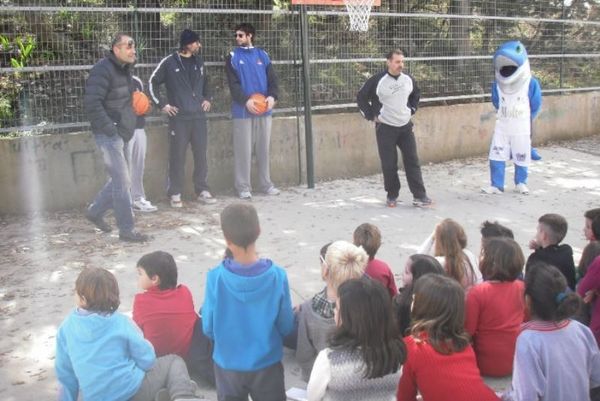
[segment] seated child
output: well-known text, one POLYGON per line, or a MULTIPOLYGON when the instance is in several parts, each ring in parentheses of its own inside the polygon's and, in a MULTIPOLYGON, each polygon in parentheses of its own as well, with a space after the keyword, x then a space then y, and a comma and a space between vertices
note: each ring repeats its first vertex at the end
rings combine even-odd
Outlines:
POLYGON ((156 358, 152 345, 146 340, 133 322, 127 317, 116 311, 120 303, 118 285, 114 276, 108 270, 96 268, 87 268, 80 273, 75 284, 77 308, 67 316, 58 329, 55 364, 56 374, 60 385, 59 394, 59 401, 76 401, 81 393, 81 399, 88 401, 115 401, 120 400, 143 401, 153 399, 162 388, 167 387, 170 400, 199 400, 194 396, 195 386, 190 379, 184 362, 178 355, 169 355, 156 358))
POLYGON ((406 335, 411 322, 410 316, 413 299, 413 292, 414 282, 424 275, 430 273, 445 275, 447 274, 439 262, 433 256, 420 254, 413 254, 408 259, 405 266, 403 280, 404 286, 399 294, 394 299, 394 306, 400 335, 406 335))
POLYGON ((584 213, 585 222, 584 229, 584 234, 587 241, 593 241, 600 240, 600 208, 596 208, 588 210, 584 213), (596 230, 593 229, 594 221, 597 221, 596 226, 596 230))
POLYGON ((337 241, 330 244, 327 249, 326 254, 321 266, 321 277, 327 283, 325 288, 300 306, 298 314, 298 332, 296 354, 296 358, 302 369, 303 380, 308 381, 312 367, 319 351, 326 349, 328 337, 335 328, 334 313, 337 290, 340 284, 349 279, 362 277, 366 268, 368 257, 363 249, 345 241, 337 241))
POLYGON ((577 288, 577 293, 584 298, 585 302, 591 305, 591 314, 590 327, 599 345, 600 345, 600 305, 598 302, 599 297, 595 294, 600 290, 600 257, 596 257, 587 270, 586 274, 581 280, 577 288))
POLYGON ((233 257, 224 259, 221 264, 207 273, 204 303, 202 309, 202 324, 205 335, 214 341, 213 359, 218 400, 245 400, 250 394, 253 400, 286 400, 283 367, 281 362, 283 354, 283 338, 293 330, 294 322, 288 280, 285 270, 269 259, 257 257, 256 241, 261 231, 256 209, 250 204, 232 203, 221 212, 221 226, 226 244, 233 257))
POLYGON ((153 345, 157 356, 176 354, 183 358, 187 357, 195 325, 198 318, 194 308, 192 295, 186 286, 177 284, 178 273, 176 264, 171 254, 161 251, 155 251, 141 257, 137 263, 138 279, 138 287, 144 291, 135 295, 133 306, 133 319, 141 329, 144 335, 153 345))
POLYGON ((537 262, 543 262, 555 266, 562 272, 566 279, 569 287, 574 291, 576 282, 575 273, 575 268, 572 248, 566 244, 559 245, 566 235, 568 227, 566 220, 561 216, 557 214, 545 214, 538 219, 538 223, 536 235, 534 239, 530 241, 529 247, 535 251, 527 259, 525 275, 529 272, 530 267, 537 262))
POLYGON ((384 286, 377 281, 364 277, 345 281, 339 286, 335 314, 336 329, 330 339, 328 347, 320 351, 314 365, 307 388, 308 401, 334 400, 347 400, 376 401, 393 399, 401 372, 401 365, 406 357, 406 349, 394 323, 391 300, 384 286))
POLYGON ((479 270, 477 260, 471 251, 466 248, 467 244, 467 239, 466 234, 462 226, 452 219, 447 218, 437 224, 434 231, 421 246, 418 253, 428 254, 434 256, 442 265, 446 271, 449 277, 453 278, 459 282, 466 291, 477 283, 481 282, 481 274, 479 270))
POLYGON ((485 241, 480 262, 480 269, 485 281, 471 288, 466 297, 466 309, 465 330, 471 335, 478 366, 482 375, 498 377, 511 375, 516 341, 521 325, 525 319, 524 282, 517 279, 521 273, 524 263, 524 257, 520 247, 513 239, 497 237, 485 241))
POLYGON ((394 276, 388 264, 379 259, 374 258, 381 244, 381 233, 377 226, 369 223, 364 223, 357 227, 353 234, 353 241, 354 245, 362 247, 369 256, 369 261, 367 265, 365 273, 371 278, 381 282, 388 290, 391 297, 394 297, 398 292, 394 276))
POLYGON ((422 400, 433 401, 486 401, 499 400, 494 391, 485 385, 478 369, 475 355, 469 341, 469 335, 464 331, 465 293, 462 287, 452 278, 434 274, 426 274, 415 282, 411 330, 411 334, 404 339, 407 348, 408 356, 404 366, 397 393, 397 401, 417 401, 417 391, 422 395, 422 400))
POLYGON ((545 401, 590 400, 590 383, 600 383, 600 352, 592 334, 586 326, 568 318, 579 309, 580 298, 568 289, 564 275, 555 267, 547 265, 533 270, 525 276, 525 293, 526 301, 532 320, 525 324, 517 339, 511 390, 503 394, 503 400, 536 400, 545 401))

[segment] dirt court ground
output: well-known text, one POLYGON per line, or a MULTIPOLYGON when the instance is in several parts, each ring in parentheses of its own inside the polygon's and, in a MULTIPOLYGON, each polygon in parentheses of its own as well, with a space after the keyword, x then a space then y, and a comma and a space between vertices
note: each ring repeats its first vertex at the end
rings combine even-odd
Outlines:
MULTIPOLYGON (((451 217, 464 226, 469 238, 468 248, 478 254, 480 245, 479 225, 486 219, 497 220, 513 229, 517 240, 528 256, 527 243, 535 232, 538 216, 551 211, 564 215, 571 226, 565 241, 574 248, 577 260, 585 242, 582 231, 584 210, 600 206, 600 135, 582 140, 551 145, 539 148, 544 160, 532 164, 529 181, 530 195, 524 196, 512 192, 512 164, 507 168, 507 191, 502 195, 483 195, 478 189, 488 183, 487 159, 477 158, 423 166, 424 180, 435 205, 428 209, 414 208, 402 174, 401 204, 395 209, 385 208, 382 175, 321 183, 311 190, 301 187, 284 188, 281 195, 276 197, 255 196, 252 202, 258 210, 263 230, 257 245, 261 255, 272 259, 287 270, 295 305, 321 289, 318 254, 320 247, 329 241, 341 239, 350 240, 354 228, 365 221, 378 225, 383 235, 383 244, 377 256, 390 263, 399 283, 405 262, 442 218, 451 217)), ((109 235, 97 232, 83 217, 80 210, 26 217, 0 216, 0 331, 0 399, 7 401, 56 400, 56 381, 53 368, 56 329, 74 305, 73 291, 75 279, 82 268, 89 266, 108 268, 118 277, 121 293, 121 312, 130 313, 136 286, 136 261, 145 253, 160 249, 174 254, 179 268, 179 281, 191 288, 197 308, 202 304, 206 271, 219 263, 225 249, 218 222, 219 213, 225 205, 238 201, 232 197, 221 197, 216 205, 206 206, 190 202, 181 210, 171 210, 164 201, 159 203, 159 212, 137 215, 137 228, 155 237, 147 244, 128 244, 120 242, 116 234, 109 235)), ((299 369, 290 353, 285 353, 286 387, 306 387, 299 378, 299 369)), ((508 384, 508 379, 489 382, 499 391, 508 384)), ((214 390, 202 385, 207 398, 216 400, 214 390)))

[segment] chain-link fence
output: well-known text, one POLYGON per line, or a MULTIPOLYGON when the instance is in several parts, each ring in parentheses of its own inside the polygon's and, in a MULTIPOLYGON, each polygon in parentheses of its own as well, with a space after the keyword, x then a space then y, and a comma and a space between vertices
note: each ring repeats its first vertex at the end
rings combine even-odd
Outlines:
MULTIPOLYGON (((261 1, 199 0, 23 0, 13 2, 3 0, 0 7, 0 135, 16 131, 56 131, 79 130, 87 125, 82 106, 83 89, 88 70, 107 51, 111 36, 118 32, 129 32, 136 40, 138 56, 136 73, 146 82, 157 62, 176 49, 179 33, 185 27, 200 32, 208 75, 215 94, 213 118, 228 116, 230 97, 224 73, 223 60, 234 44, 233 27, 240 22, 250 22, 258 28, 255 44, 266 49, 274 62, 280 81, 281 91, 278 112, 295 113, 303 107, 300 18, 299 7, 290 5, 288 0, 261 1)), ((373 9, 368 33, 349 32, 347 11, 342 7, 312 6, 307 8, 309 32, 311 101, 315 110, 339 110, 353 107, 356 92, 368 76, 384 68, 384 54, 392 48, 402 48, 407 55, 406 67, 420 85, 424 101, 482 101, 489 93, 493 75, 491 57, 497 46, 507 40, 519 39, 527 46, 533 72, 539 78, 546 93, 600 89, 600 9, 596 3, 565 0, 491 0, 383 0, 381 6, 373 9)))

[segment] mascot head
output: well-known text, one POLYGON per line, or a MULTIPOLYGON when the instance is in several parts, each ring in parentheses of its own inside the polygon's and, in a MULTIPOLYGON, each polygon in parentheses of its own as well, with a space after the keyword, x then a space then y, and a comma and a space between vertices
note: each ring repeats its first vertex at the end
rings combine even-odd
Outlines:
POLYGON ((530 66, 526 49, 524 45, 519 41, 509 41, 501 45, 494 54, 493 62, 495 71, 495 78, 497 83, 501 90, 508 93, 513 93, 527 83, 531 76, 530 66))

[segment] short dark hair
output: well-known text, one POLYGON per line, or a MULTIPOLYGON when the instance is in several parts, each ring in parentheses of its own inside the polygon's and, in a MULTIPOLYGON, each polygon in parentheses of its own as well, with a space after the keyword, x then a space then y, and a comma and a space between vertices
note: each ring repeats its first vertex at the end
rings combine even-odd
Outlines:
POLYGON ((591 220, 595 220, 593 219, 600 216, 600 208, 595 208, 593 209, 588 210, 584 213, 584 217, 591 220))
POLYGON ((395 323, 390 296, 386 289, 380 282, 364 277, 348 280, 341 284, 338 289, 339 302, 337 306, 340 319, 340 324, 330 337, 330 346, 335 349, 345 349, 361 353, 364 364, 364 377, 369 379, 381 377, 398 371, 406 358, 406 349, 395 323))
POLYGON ((513 281, 519 277, 522 272, 525 260, 521 247, 512 239, 500 237, 493 237, 486 240, 482 248, 483 256, 479 267, 484 280, 509 281, 513 281))
POLYGON ((578 267, 578 271, 581 278, 587 273, 587 270, 592 263, 596 257, 600 256, 600 241, 592 241, 587 244, 583 250, 578 267))
POLYGON ((221 228, 226 239, 236 245, 245 248, 255 243, 260 233, 260 225, 256 209, 251 205, 247 203, 234 203, 229 205, 222 211, 220 216, 221 228))
POLYGON ((394 56, 394 55, 405 56, 403 50, 399 49, 394 49, 386 53, 386 59, 388 60, 392 60, 394 56))
POLYGON ((132 36, 128 34, 123 32, 118 32, 120 33, 115 34, 112 39, 111 42, 111 50, 120 43, 123 37, 130 37, 132 36))
POLYGON ((549 214, 545 214, 540 217, 538 221, 543 227, 544 232, 548 235, 553 244, 557 244, 561 242, 566 235, 568 228, 568 224, 566 220, 563 216, 556 214, 551 213, 549 214))
POLYGON ((369 256, 369 260, 373 260, 378 250, 381 245, 381 233, 378 227, 372 224, 368 223, 363 223, 356 228, 353 234, 353 239, 354 245, 358 246, 362 246, 363 248, 369 256))
POLYGON ((492 222, 486 220, 482 223, 480 231, 481 235, 484 239, 495 237, 504 237, 514 239, 514 235, 512 230, 507 227, 502 225, 496 221, 492 222))
POLYGON ((462 351, 469 345, 470 339, 464 328, 465 314, 465 292, 459 283, 452 278, 437 274, 427 274, 416 280, 414 288, 414 302, 411 317, 411 334, 416 337, 420 337, 421 333, 425 332, 428 337, 428 341, 437 352, 443 354, 449 354, 462 351))
POLYGON ((99 268, 85 268, 79 275, 76 280, 75 287, 76 292, 81 299, 85 302, 85 309, 90 311, 102 313, 112 313, 116 311, 120 304, 118 282, 112 273, 105 269, 99 268))
POLYGON ((154 251, 156 252, 149 253, 142 256, 137 263, 137 266, 145 271, 149 278, 156 276, 158 276, 160 280, 159 289, 163 290, 168 289, 172 289, 177 286, 178 272, 176 263, 172 255, 163 251, 154 251))
POLYGON ((249 23, 240 23, 235 27, 234 31, 240 31, 244 32, 247 35, 251 35, 253 40, 254 39, 256 35, 256 31, 253 25, 249 23))
POLYGON ((411 261, 411 271, 413 283, 417 280, 422 276, 426 274, 432 273, 437 274, 446 275, 446 272, 443 267, 438 260, 434 257, 430 255, 422 254, 414 254, 409 257, 411 261))
POLYGON ((529 269, 525 278, 525 293, 530 299, 529 305, 532 317, 546 321, 559 321, 571 317, 579 310, 581 301, 580 296, 571 291, 567 286, 567 282, 563 274, 554 266, 540 262, 534 265, 529 269))

